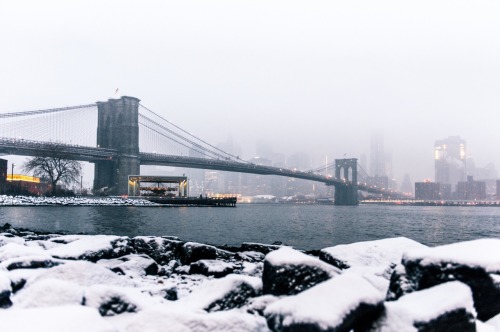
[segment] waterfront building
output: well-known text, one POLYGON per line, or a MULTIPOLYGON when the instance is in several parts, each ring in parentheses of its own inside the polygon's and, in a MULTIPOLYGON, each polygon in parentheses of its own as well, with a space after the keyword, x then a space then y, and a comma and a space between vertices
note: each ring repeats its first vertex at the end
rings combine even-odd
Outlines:
POLYGON ((458 136, 452 136, 445 139, 436 141, 434 147, 435 169, 435 182, 443 184, 449 184, 454 188, 458 182, 462 182, 466 180, 466 142, 458 136))
POLYGON ((457 188, 456 195, 457 199, 468 200, 482 200, 486 199, 486 183, 483 181, 475 181, 472 176, 468 176, 466 181, 460 182, 457 184, 457 188))
POLYGON ((440 183, 433 182, 427 181, 423 181, 425 182, 416 182, 415 185, 415 198, 421 200, 441 200, 442 198, 441 192, 440 189, 440 183))

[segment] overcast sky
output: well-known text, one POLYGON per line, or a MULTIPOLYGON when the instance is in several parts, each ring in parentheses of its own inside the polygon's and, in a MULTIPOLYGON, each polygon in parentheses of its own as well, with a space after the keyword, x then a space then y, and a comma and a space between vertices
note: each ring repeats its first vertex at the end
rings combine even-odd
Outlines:
POLYGON ((118 87, 121 94, 139 97, 144 105, 177 124, 214 144, 225 141, 230 137, 242 148, 244 157, 254 156, 257 141, 268 141, 274 151, 289 155, 298 152, 308 152, 313 157, 358 157, 363 153, 369 154, 371 132, 384 132, 386 149, 392 153, 395 176, 400 180, 404 173, 410 173, 413 181, 434 177, 433 141, 457 134, 467 141, 467 148, 478 167, 493 162, 500 167, 500 1, 289 1, 48 1, 0 0, 0 88, 2 99, 1 113, 84 104, 107 99, 118 87))

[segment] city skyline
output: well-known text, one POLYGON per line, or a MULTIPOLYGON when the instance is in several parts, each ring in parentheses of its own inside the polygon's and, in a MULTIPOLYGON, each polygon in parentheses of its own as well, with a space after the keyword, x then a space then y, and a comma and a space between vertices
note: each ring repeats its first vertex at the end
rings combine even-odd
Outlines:
POLYGON ((500 144, 496 128, 499 107, 500 43, 495 32, 500 30, 500 4, 489 1, 466 2, 430 1, 403 3, 396 1, 334 3, 322 1, 306 5, 299 1, 249 2, 214 1, 209 4, 201 1, 146 3, 139 6, 127 1, 88 2, 76 1, 62 5, 56 1, 41 3, 34 1, 10 2, 2 1, 0 7, 0 43, 10 46, 0 56, 0 86, 5 96, 1 113, 39 109, 104 101, 118 89, 121 94, 136 96, 148 107, 210 142, 224 142, 230 135, 248 158, 256 156, 257 142, 264 142, 275 151, 288 155, 305 152, 319 161, 329 158, 358 157, 368 153, 370 134, 375 131, 384 132, 385 149, 391 152, 394 176, 400 182, 408 172, 414 181, 434 177, 432 150, 436 138, 461 135, 479 168, 491 162, 500 166, 500 155, 491 154, 492 147, 500 144))

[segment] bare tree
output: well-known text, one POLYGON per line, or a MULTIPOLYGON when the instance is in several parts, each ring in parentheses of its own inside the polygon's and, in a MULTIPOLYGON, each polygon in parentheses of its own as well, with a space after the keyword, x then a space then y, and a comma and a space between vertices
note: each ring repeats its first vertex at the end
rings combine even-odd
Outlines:
POLYGON ((39 177, 49 180, 52 186, 52 195, 56 194, 57 188, 57 184, 60 183, 69 184, 74 182, 78 182, 82 169, 81 165, 78 161, 72 160, 67 158, 67 154, 64 151, 64 147, 55 143, 47 145, 47 149, 44 149, 43 156, 39 156, 31 158, 24 164, 23 169, 26 172, 33 172, 33 175, 39 177))

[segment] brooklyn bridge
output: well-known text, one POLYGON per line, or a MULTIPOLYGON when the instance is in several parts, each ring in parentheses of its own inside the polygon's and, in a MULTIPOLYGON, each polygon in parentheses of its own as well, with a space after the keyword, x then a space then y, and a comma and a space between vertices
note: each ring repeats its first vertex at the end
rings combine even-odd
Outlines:
POLYGON ((65 158, 94 163, 94 189, 109 188, 110 193, 117 195, 128 194, 128 175, 140 175, 140 165, 155 165, 202 169, 265 175, 274 175, 320 182, 335 188, 334 201, 336 205, 358 205, 358 191, 363 191, 389 198, 403 198, 404 194, 369 185, 358 180, 359 169, 356 158, 337 159, 331 164, 312 170, 300 170, 258 165, 241 159, 193 135, 144 106, 134 97, 125 96, 103 102, 76 106, 21 112, 0 114, 0 155, 47 156, 56 143, 58 150, 65 158), (333 169, 334 176, 325 175, 325 169, 333 169))

